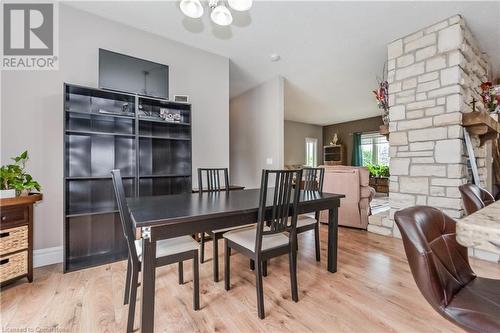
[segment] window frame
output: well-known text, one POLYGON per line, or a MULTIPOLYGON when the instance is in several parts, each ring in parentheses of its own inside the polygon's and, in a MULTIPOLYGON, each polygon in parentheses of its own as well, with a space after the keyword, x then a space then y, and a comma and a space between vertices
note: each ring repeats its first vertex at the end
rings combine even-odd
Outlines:
POLYGON ((305 161, 304 165, 310 167, 317 167, 318 163, 318 139, 316 138, 306 137, 305 140, 305 161), (309 153, 310 149, 309 148, 309 144, 313 145, 312 146, 312 151, 310 152, 314 155, 312 156, 313 162, 311 166, 309 163, 309 153))
POLYGON ((362 157, 362 165, 365 166, 369 164, 378 164, 389 165, 390 157, 389 150, 387 153, 387 157, 388 163, 381 163, 379 157, 379 146, 387 144, 388 149, 390 147, 389 142, 383 135, 377 132, 366 132, 361 134, 361 143, 360 147, 362 156, 363 156, 363 147, 371 145, 371 161, 364 162, 366 161, 362 157), (381 143, 377 142, 380 138, 384 138, 386 142, 381 143), (363 144, 363 141, 367 140, 371 140, 371 144, 363 144))

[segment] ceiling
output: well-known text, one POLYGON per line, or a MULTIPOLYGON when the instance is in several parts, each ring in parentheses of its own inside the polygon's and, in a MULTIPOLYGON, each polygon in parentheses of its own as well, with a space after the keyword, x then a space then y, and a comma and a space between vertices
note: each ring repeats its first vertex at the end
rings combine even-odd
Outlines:
POLYGON ((206 9, 204 17, 198 20, 185 17, 180 11, 177 1, 139 1, 135 2, 113 1, 94 2, 70 2, 72 6, 121 23, 230 58, 230 93, 233 97, 279 74, 285 78, 285 119, 323 125, 375 116, 379 114, 371 91, 377 86, 376 77, 381 76, 386 56, 386 45, 391 41, 456 14, 461 14, 476 37, 482 50, 488 54, 496 75, 500 75, 500 2, 361 2, 305 1, 256 1, 250 12, 238 13, 233 11, 234 21, 230 27, 218 27, 210 21, 206 9), (277 62, 270 62, 271 53, 279 54, 282 59, 277 62))

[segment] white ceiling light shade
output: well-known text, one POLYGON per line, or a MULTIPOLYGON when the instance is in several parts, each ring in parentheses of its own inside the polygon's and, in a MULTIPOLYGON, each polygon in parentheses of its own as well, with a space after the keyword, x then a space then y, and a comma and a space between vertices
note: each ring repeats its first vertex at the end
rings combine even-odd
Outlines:
POLYGON ((203 15, 204 11, 203 7, 200 1, 201 0, 182 0, 180 3, 180 8, 183 13, 187 16, 191 18, 199 18, 203 15))
POLYGON ((214 8, 213 9, 211 14, 211 18, 213 22, 219 25, 223 26, 227 26, 231 24, 233 20, 231 13, 228 8, 221 3, 214 8))
POLYGON ((249 10, 252 6, 253 2, 253 0, 228 0, 228 3, 231 8, 237 11, 245 11, 249 10))
MULTIPOLYGON (((223 26, 228 26, 234 21, 230 10, 224 4, 224 0, 208 0, 208 6, 211 12, 210 15, 211 19, 215 24, 223 26)), ((191 18, 200 18, 204 12, 203 6, 200 0, 180 0, 180 9, 185 15, 191 18)), ((227 0, 231 9, 238 11, 248 11, 252 6, 254 0, 227 0)))

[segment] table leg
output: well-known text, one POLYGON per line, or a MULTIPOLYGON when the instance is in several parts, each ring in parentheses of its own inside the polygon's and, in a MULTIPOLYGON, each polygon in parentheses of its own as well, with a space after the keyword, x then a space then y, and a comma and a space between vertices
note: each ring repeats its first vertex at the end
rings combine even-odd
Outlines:
POLYGON ((155 274, 156 242, 143 238, 142 272, 142 293, 141 300, 142 298, 141 315, 141 332, 146 333, 152 333, 154 330, 154 316, 155 294, 155 274))
POLYGON ((219 263, 218 258, 219 260, 218 253, 218 238, 216 234, 214 233, 212 234, 213 250, 213 256, 212 254, 213 260, 213 278, 214 282, 218 282, 219 280, 219 263))
POLYGON ((328 228, 328 256, 327 261, 328 259, 327 267, 328 271, 334 273, 337 271, 337 257, 338 235, 338 207, 329 209, 328 228))

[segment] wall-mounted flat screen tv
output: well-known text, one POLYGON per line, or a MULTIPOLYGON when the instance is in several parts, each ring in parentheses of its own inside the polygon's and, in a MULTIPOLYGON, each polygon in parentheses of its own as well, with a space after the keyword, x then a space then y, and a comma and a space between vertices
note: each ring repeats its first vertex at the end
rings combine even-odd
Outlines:
POLYGON ((99 49, 99 87, 103 89, 107 89, 138 94, 153 97, 164 98, 168 98, 169 66, 110 51, 103 49, 99 49))

